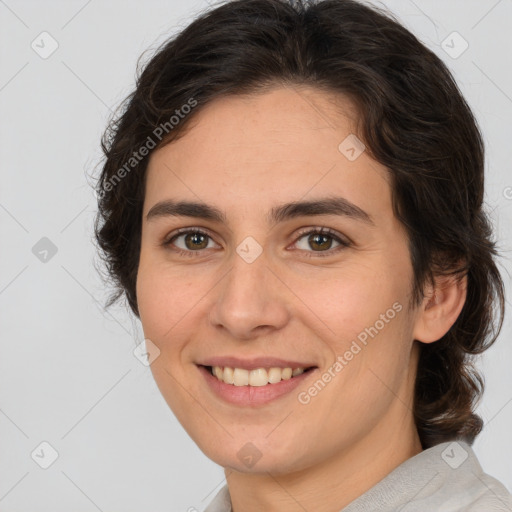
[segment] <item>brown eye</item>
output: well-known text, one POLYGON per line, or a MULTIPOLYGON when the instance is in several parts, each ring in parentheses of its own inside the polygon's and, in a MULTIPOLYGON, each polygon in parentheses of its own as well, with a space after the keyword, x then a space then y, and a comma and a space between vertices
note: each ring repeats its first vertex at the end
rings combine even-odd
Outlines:
POLYGON ((198 256, 205 249, 211 248, 211 245, 209 248, 209 243, 213 241, 209 234, 199 229, 195 228, 196 229, 183 229, 163 242, 162 246, 169 247, 180 254, 193 255, 195 252, 198 256))
POLYGON ((340 235, 327 228, 317 228, 317 229, 302 231, 294 245, 303 252, 307 256, 329 256, 351 245, 351 244, 348 240, 344 240, 340 235), (332 250, 333 240, 337 245, 332 250))
POLYGON ((312 248, 317 248, 323 250, 330 249, 332 244, 333 238, 328 235, 315 233, 308 236, 308 242, 312 248))
POLYGON ((187 248, 193 250, 202 249, 206 248, 208 244, 207 235, 200 233, 196 232, 192 232, 184 235, 184 243, 187 248))

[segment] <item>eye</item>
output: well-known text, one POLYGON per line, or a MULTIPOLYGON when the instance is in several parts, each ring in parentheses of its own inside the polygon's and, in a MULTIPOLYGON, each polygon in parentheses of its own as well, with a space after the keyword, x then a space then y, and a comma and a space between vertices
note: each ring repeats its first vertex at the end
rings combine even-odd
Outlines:
POLYGON ((193 228, 189 229, 184 229, 178 230, 178 233, 163 242, 162 246, 170 246, 175 245, 178 247, 172 249, 182 255, 195 256, 195 253, 200 253, 202 249, 212 248, 208 245, 213 241, 209 234, 202 230, 197 228, 193 228), (182 238, 184 239, 177 245, 176 241, 182 238))
POLYGON ((300 232, 299 237, 294 245, 299 246, 299 249, 304 250, 308 258, 314 255, 322 257, 329 256, 351 245, 348 241, 343 239, 335 232, 328 228, 316 228, 300 232), (332 250, 331 251, 333 240, 339 245, 332 250), (308 251, 308 247, 314 248, 319 250, 308 251), (319 253, 328 253, 326 254, 317 254, 319 253), (302 247, 298 245, 302 243, 302 247), (302 242, 301 239, 306 239, 302 242))
MULTIPOLYGON (((338 252, 351 245, 349 241, 343 239, 340 235, 328 228, 306 228, 299 233, 294 245, 302 244, 302 247, 297 247, 308 257, 315 256, 326 257, 338 252), (338 246, 332 249, 333 240, 338 246), (308 246, 318 250, 309 251, 308 246)), ((162 244, 165 247, 169 246, 174 251, 181 255, 190 256, 200 256, 203 249, 212 249, 210 242, 216 245, 213 241, 212 237, 205 231, 198 228, 186 228, 178 230, 178 233, 166 239, 162 244), (182 239, 179 243, 176 242, 182 239)))

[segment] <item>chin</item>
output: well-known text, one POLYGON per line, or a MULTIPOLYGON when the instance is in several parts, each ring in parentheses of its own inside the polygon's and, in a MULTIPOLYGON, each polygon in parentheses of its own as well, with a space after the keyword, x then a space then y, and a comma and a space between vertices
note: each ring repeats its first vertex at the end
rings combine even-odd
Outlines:
POLYGON ((270 473, 275 476, 288 474, 305 469, 308 465, 304 458, 290 458, 290 453, 296 453, 296 450, 284 447, 282 442, 279 444, 280 450, 270 444, 265 448, 258 448, 259 444, 256 440, 254 443, 245 440, 240 442, 232 440, 233 441, 230 445, 226 444, 205 447, 198 444, 201 450, 210 460, 226 469, 248 474, 266 474, 270 473))

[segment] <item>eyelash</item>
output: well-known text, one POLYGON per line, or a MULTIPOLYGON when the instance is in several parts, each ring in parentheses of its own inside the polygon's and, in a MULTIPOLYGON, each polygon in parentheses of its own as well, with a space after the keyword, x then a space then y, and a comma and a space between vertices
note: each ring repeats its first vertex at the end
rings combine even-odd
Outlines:
MULTIPOLYGON (((314 234, 327 235, 340 244, 338 247, 324 251, 305 251, 306 257, 326 257, 331 256, 348 247, 352 244, 348 241, 343 239, 334 231, 329 228, 320 227, 322 228, 306 228, 298 233, 294 243, 296 243, 305 236, 314 234)), ((178 230, 173 236, 163 241, 162 245, 165 247, 170 247, 172 243, 180 236, 192 233, 195 234, 200 234, 212 239, 209 233, 199 228, 183 228, 178 230)), ((171 250, 182 256, 194 257, 199 256, 204 250, 191 251, 178 248, 172 248, 171 250)))

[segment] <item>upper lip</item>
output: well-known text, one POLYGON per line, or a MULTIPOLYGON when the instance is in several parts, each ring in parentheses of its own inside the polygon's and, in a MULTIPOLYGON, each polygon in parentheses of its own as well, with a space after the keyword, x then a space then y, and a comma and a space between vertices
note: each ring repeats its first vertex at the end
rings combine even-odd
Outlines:
POLYGON ((241 359, 237 357, 228 356, 209 358, 197 364, 205 366, 214 366, 236 368, 251 370, 259 368, 266 368, 277 367, 284 368, 289 367, 293 369, 298 368, 307 368, 316 366, 312 363, 310 363, 264 356, 250 359, 241 359))

